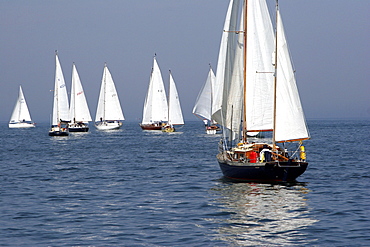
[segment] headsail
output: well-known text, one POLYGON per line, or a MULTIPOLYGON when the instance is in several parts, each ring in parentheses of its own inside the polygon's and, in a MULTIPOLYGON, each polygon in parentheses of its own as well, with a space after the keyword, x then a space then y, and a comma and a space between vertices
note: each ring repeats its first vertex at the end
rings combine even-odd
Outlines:
POLYGON ((197 98, 195 105, 193 109, 192 113, 208 120, 211 121, 212 117, 212 103, 214 96, 214 86, 216 78, 216 77, 212 69, 213 68, 210 68, 208 74, 207 79, 197 98))
POLYGON ((229 91, 231 74, 234 61, 234 52, 236 44, 235 41, 236 37, 237 23, 239 11, 239 0, 231 0, 228 9, 224 25, 224 30, 222 35, 218 59, 216 78, 215 89, 215 96, 213 101, 212 112, 212 118, 219 123, 225 123, 227 98, 229 91))
POLYGON ((174 125, 180 125, 184 124, 184 122, 181 108, 178 94, 174 79, 170 71, 169 80, 169 95, 168 100, 169 104, 168 109, 168 120, 169 124, 174 125))
POLYGON ((81 122, 85 122, 92 121, 89 109, 87 103, 85 95, 79 75, 76 68, 75 64, 73 62, 72 73, 72 84, 71 93, 70 114, 70 118, 72 121, 81 122))
POLYGON ((293 68, 286 39, 282 20, 279 11, 277 11, 277 52, 278 50, 277 59, 277 82, 276 129, 275 139, 277 141, 302 140, 310 138, 306 123, 297 87, 293 68))

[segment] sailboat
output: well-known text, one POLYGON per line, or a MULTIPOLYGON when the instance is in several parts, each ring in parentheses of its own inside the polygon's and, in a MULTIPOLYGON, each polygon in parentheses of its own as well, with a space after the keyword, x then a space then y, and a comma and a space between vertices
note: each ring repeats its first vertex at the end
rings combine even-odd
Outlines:
POLYGON ((299 176, 304 173, 308 165, 303 141, 310 138, 301 104, 289 51, 280 14, 278 2, 276 0, 276 28, 274 32, 268 9, 265 0, 243 0, 242 11, 239 11, 240 0, 230 0, 221 40, 216 79, 216 100, 213 109, 212 117, 223 126, 223 137, 219 144, 217 159, 224 176, 229 179, 241 181, 264 181, 268 182, 279 181, 294 181, 299 176), (271 133, 271 137, 262 142, 256 143, 247 138, 247 131, 271 133), (243 15, 238 18, 239 12, 243 15))
POLYGON ((88 132, 89 128, 88 121, 92 121, 90 113, 84 92, 79 75, 76 68, 75 64, 73 62, 72 71, 72 86, 71 91, 70 110, 69 114, 71 121, 69 124, 69 132, 88 132))
POLYGON ((53 112, 51 122, 51 128, 49 131, 49 136, 68 136, 69 134, 68 126, 69 120, 69 114, 68 97, 64 78, 61 66, 59 60, 57 52, 56 51, 55 57, 56 61, 55 80, 54 93, 53 112))
POLYGON ((168 123, 164 126, 162 127, 162 131, 165 132, 174 132, 175 130, 174 125, 183 125, 184 123, 181 107, 177 90, 175 82, 172 75, 171 70, 169 73, 169 81, 168 112, 168 123))
POLYGON ((22 90, 22 87, 20 85, 19 89, 19 93, 18 98, 11 116, 9 124, 9 128, 26 128, 35 127, 35 124, 32 122, 28 107, 22 90))
POLYGON ((101 86, 99 98, 95 120, 95 125, 98 130, 108 130, 119 129, 122 125, 122 121, 126 118, 124 118, 120 103, 118 96, 112 76, 106 64, 105 63, 104 67, 101 86))
POLYGON ((214 97, 214 86, 216 79, 216 77, 211 67, 210 68, 208 74, 207 79, 196 100, 195 106, 194 107, 192 113, 198 117, 203 120, 207 134, 216 134, 216 132, 220 130, 219 125, 218 127, 212 119, 212 104, 214 97))
POLYGON ((156 60, 156 58, 154 55, 153 63, 148 90, 147 93, 144 104, 143 113, 143 118, 140 127, 144 130, 161 130, 164 125, 168 122, 168 106, 166 94, 164 85, 160 69, 156 60))

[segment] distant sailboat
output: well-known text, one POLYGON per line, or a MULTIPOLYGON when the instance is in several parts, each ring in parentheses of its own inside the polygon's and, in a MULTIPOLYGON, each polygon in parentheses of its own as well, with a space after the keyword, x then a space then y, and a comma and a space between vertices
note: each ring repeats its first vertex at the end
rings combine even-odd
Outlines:
POLYGON ((56 62, 55 79, 54 96, 53 111, 52 120, 52 124, 49 133, 50 136, 68 136, 69 134, 68 126, 69 118, 69 114, 68 97, 64 78, 61 66, 59 60, 57 51, 55 56, 56 62))
POLYGON ((239 9, 240 0, 230 0, 221 41, 216 80, 217 98, 212 117, 223 126, 224 135, 219 145, 219 152, 217 159, 224 176, 230 179, 242 181, 293 181, 299 176, 304 173, 308 165, 305 150, 302 141, 310 138, 303 112, 298 91, 279 9, 276 0, 276 29, 274 34, 272 23, 265 0, 242 1, 243 11, 239 9), (262 132, 271 132, 271 140, 261 143, 256 143, 248 139, 247 132, 262 132), (242 18, 237 17, 242 12, 242 18))
POLYGON ((105 64, 104 68, 99 98, 95 120, 95 125, 98 130, 106 130, 119 129, 122 125, 122 121, 125 119, 123 115, 119 99, 112 76, 106 64, 105 64))
POLYGON ((69 124, 69 132, 87 132, 89 129, 88 121, 92 121, 89 109, 87 103, 84 91, 75 65, 73 62, 72 73, 72 84, 71 93, 70 110, 69 114, 71 121, 69 124))
POLYGON ((150 78, 149 86, 145 100, 143 112, 143 117, 142 121, 140 125, 143 130, 161 130, 163 125, 168 122, 168 104, 163 81, 160 69, 156 60, 156 57, 154 57, 153 62, 153 66, 150 78))
POLYGON ((35 127, 35 124, 32 122, 28 107, 22 90, 22 87, 20 85, 19 89, 19 93, 18 98, 13 111, 9 124, 9 128, 28 128, 35 127))
POLYGON ((177 90, 175 82, 172 75, 170 70, 169 77, 169 86, 168 107, 168 123, 164 126, 162 127, 162 131, 167 132, 174 132, 175 130, 174 126, 177 125, 183 125, 184 123, 181 107, 177 90))
POLYGON ((205 125, 206 133, 209 134, 216 134, 216 132, 221 129, 215 123, 212 119, 212 107, 214 96, 214 87, 216 79, 216 77, 211 67, 210 67, 207 79, 196 100, 195 106, 194 107, 192 113, 202 119, 205 125))

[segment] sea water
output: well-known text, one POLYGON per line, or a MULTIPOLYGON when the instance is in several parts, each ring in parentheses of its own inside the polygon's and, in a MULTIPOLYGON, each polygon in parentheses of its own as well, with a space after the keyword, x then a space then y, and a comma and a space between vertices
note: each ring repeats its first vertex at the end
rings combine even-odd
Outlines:
POLYGON ((136 122, 124 122, 123 129, 112 131, 97 131, 92 125, 89 133, 72 133, 67 137, 48 137, 48 124, 39 123, 35 129, 8 129, 6 122, 0 125, 1 146, 0 162, 0 246, 259 246, 313 246, 370 246, 370 122, 363 120, 310 120, 308 124, 312 139, 305 142, 309 165, 307 171, 297 179, 298 183, 284 184, 233 183, 223 179, 221 171, 215 158, 220 135, 205 135, 202 121, 190 121, 173 133, 142 131, 136 122))

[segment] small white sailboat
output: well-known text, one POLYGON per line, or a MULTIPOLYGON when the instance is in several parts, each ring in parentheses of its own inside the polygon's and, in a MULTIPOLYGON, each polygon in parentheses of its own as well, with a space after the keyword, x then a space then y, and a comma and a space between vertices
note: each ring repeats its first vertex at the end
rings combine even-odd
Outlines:
POLYGON ((69 108, 67 91, 65 82, 61 66, 59 60, 57 51, 55 57, 56 61, 55 80, 54 93, 53 112, 51 122, 51 128, 49 131, 49 136, 68 136, 69 134, 68 126, 69 120, 69 108))
POLYGON ((143 117, 142 121, 140 125, 143 130, 161 130, 163 125, 168 122, 168 106, 166 94, 164 85, 160 69, 156 60, 155 56, 153 60, 153 65, 151 73, 149 85, 147 93, 144 104, 143 113, 143 117))
POLYGON ((212 104, 214 97, 214 87, 216 79, 216 77, 211 67, 210 68, 208 74, 207 79, 196 100, 195 106, 194 107, 192 113, 198 117, 203 120, 207 134, 216 134, 216 132, 220 130, 219 125, 218 127, 212 119, 212 104))
POLYGON ((216 98, 212 117, 223 126, 224 135, 219 146, 218 162, 225 177, 233 180, 246 181, 282 182, 293 181, 299 176, 304 173, 308 165, 305 150, 301 142, 310 138, 300 100, 293 68, 277 1, 276 2, 276 28, 274 33, 271 20, 267 6, 266 0, 230 0, 221 40, 216 79, 216 98), (270 140, 260 143, 256 143, 248 138, 248 132, 263 132, 272 134, 270 140), (238 8, 242 5, 242 11, 238 8), (242 12, 242 17, 238 17, 242 12))
POLYGON ((87 103, 85 95, 81 82, 79 75, 76 68, 75 64, 73 62, 72 71, 72 86, 71 91, 70 110, 69 114, 71 121, 69 124, 69 132, 87 132, 89 129, 88 121, 92 121, 89 109, 87 103))
POLYGON ((177 125, 183 125, 184 123, 181 107, 179 99, 178 93, 175 82, 172 75, 171 70, 169 73, 169 86, 168 107, 168 121, 166 125, 162 127, 162 131, 165 132, 174 132, 175 130, 174 126, 177 125))
POLYGON ((99 98, 95 120, 95 125, 98 130, 108 130, 119 129, 122 125, 122 121, 125 119, 123 115, 119 99, 113 79, 111 74, 106 64, 104 66, 102 81, 99 98))
POLYGON ((9 128, 30 128, 35 127, 35 124, 32 122, 28 107, 22 90, 22 87, 20 85, 19 90, 19 95, 12 114, 10 120, 9 124, 9 128))

